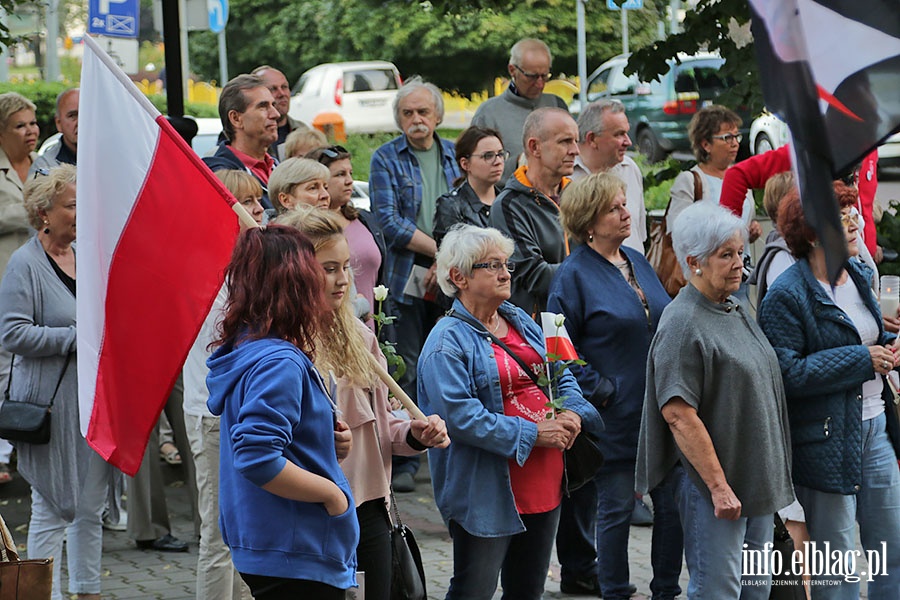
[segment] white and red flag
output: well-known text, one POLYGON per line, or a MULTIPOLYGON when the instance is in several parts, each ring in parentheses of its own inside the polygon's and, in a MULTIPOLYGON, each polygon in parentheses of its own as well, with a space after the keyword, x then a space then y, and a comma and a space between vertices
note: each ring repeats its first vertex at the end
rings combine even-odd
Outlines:
POLYGON ((547 312, 541 312, 541 318, 542 326, 545 343, 545 350, 547 355, 548 361, 553 362, 561 360, 577 360, 578 356, 573 344, 564 324, 565 319, 564 315, 547 312))
POLYGON ((230 205, 235 201, 181 137, 94 41, 85 36, 79 111, 80 129, 77 170, 78 228, 77 267, 78 376, 81 429, 88 442, 103 458, 131 476, 139 469, 148 438, 178 376, 191 345, 223 281, 224 274, 238 231, 238 221, 230 205))

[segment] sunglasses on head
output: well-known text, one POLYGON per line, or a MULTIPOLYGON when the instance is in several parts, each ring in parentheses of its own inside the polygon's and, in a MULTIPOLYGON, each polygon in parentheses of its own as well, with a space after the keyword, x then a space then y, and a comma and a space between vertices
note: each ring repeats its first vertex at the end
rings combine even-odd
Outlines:
POLYGON ((342 146, 338 145, 328 147, 320 149, 321 155, 329 158, 334 159, 338 158, 342 154, 349 154, 348 150, 342 146))

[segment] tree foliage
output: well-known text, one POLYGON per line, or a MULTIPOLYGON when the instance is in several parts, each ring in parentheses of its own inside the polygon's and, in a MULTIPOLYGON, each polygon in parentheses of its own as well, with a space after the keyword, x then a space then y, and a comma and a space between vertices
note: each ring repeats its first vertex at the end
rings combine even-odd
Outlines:
POLYGON ((726 61, 721 72, 733 81, 733 86, 719 98, 722 103, 731 106, 748 106, 752 115, 760 112, 764 106, 757 73, 755 56, 749 32, 750 10, 746 0, 700 0, 695 9, 687 12, 682 26, 683 32, 649 44, 632 54, 627 70, 639 73, 642 79, 649 81, 667 70, 666 60, 676 56, 680 53, 693 54, 701 50, 717 51, 726 61))
MULTIPOLYGON (((547 42, 554 54, 553 72, 575 75, 577 62, 575 0, 520 0, 516 2, 413 2, 405 0, 310 0, 298 3, 286 0, 231 0, 226 37, 230 75, 245 72, 262 63, 281 67, 292 84, 304 70, 324 62, 383 59, 396 63, 404 77, 418 73, 442 88, 467 94, 484 89, 495 77, 506 74, 509 47, 521 37, 537 37, 547 42)), ((586 26, 589 69, 621 52, 620 15, 598 0, 586 4, 586 26)), ((218 78, 217 40, 210 32, 191 33, 191 64, 193 70, 205 78, 218 78)), ((651 44, 656 34, 659 8, 666 0, 645 0, 645 10, 630 12, 629 28, 631 43, 636 46, 651 44)))

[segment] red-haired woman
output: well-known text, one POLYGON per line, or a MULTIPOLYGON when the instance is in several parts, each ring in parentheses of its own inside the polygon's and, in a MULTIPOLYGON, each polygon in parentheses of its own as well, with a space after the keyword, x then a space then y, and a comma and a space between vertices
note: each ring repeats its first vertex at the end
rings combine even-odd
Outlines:
POLYGON ((273 225, 245 232, 238 240, 227 273, 230 294, 216 349, 208 362, 209 409, 221 417, 220 480, 220 522, 224 541, 231 548, 232 560, 256 599, 303 597, 341 600, 346 589, 355 585, 356 550, 359 530, 349 485, 338 464, 334 443, 335 413, 311 360, 318 328, 327 325, 329 312, 323 293, 323 278, 311 242, 294 228, 273 225))

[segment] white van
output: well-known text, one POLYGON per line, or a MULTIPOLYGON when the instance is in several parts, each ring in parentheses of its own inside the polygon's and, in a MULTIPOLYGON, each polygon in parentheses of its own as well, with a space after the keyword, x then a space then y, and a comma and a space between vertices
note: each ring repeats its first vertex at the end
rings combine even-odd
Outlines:
POLYGON ((299 79, 292 92, 289 114, 294 118, 311 125, 318 114, 330 112, 340 114, 348 133, 366 133, 396 131, 392 105, 398 89, 402 82, 398 70, 392 63, 383 61, 362 61, 358 62, 328 63, 319 65, 305 72, 299 79))

